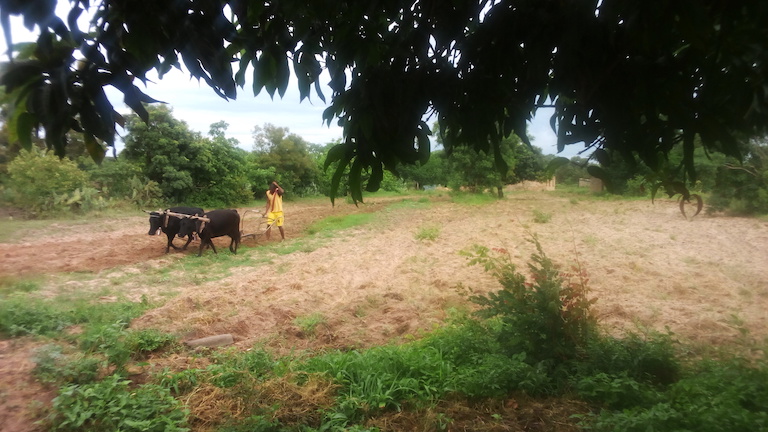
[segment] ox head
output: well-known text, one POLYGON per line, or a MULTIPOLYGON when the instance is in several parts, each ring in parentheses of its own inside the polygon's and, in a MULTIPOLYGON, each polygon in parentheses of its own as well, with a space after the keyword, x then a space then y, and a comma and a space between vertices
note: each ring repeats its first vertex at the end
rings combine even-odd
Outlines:
POLYGON ((192 235, 196 233, 199 234, 202 229, 202 219, 201 221, 202 214, 195 215, 191 215, 187 217, 181 219, 179 228, 178 237, 184 237, 192 235))
POLYGON ((149 220, 150 226, 149 230, 148 235, 160 235, 161 229, 163 225, 163 220, 165 215, 165 211, 148 211, 144 211, 149 214, 149 220))

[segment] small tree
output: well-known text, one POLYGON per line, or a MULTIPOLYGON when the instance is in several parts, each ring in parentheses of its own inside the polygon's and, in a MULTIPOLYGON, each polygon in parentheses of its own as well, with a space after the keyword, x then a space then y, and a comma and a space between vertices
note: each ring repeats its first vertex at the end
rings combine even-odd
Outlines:
POLYGON ((761 214, 768 214, 768 141, 764 139, 749 141, 744 163, 740 164, 735 161, 721 165, 718 170, 710 203, 715 210, 727 210, 738 215, 761 214))
POLYGON ((45 213, 55 210, 62 201, 62 197, 73 194, 78 190, 83 190, 88 187, 88 177, 86 173, 78 168, 74 162, 67 158, 61 159, 51 153, 33 148, 29 150, 22 150, 16 158, 8 164, 9 179, 8 186, 11 191, 12 203, 26 210, 45 213))
POLYGON ((318 183, 320 179, 320 172, 313 154, 313 146, 301 137, 290 132, 288 128, 275 126, 268 123, 262 127, 256 126, 253 133, 254 141, 254 151, 257 155, 257 165, 263 169, 273 168, 277 179, 286 190, 297 196, 303 196, 316 194, 318 190, 318 183))

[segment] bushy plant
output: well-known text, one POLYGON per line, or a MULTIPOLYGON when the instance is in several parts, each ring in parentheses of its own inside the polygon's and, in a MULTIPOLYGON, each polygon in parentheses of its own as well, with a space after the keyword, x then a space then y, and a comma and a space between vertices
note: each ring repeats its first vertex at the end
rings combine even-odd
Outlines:
POLYGON ((577 366, 577 373, 582 376, 589 376, 599 374, 607 374, 611 376, 625 375, 629 378, 642 382, 648 382, 655 385, 665 386, 673 383, 679 379, 681 367, 675 355, 674 342, 670 334, 654 333, 642 336, 635 333, 631 333, 622 338, 603 336, 591 339, 585 349, 584 359, 577 366))
POLYGON ((751 365, 745 361, 736 359, 728 361, 705 361, 696 367, 684 378, 670 386, 663 395, 663 399, 652 405, 640 405, 618 411, 603 411, 589 422, 590 429, 601 431, 613 431, 642 432, 652 430, 666 431, 681 430, 706 432, 725 431, 768 431, 768 368, 764 362, 757 365, 751 365))
POLYGON ((162 190, 157 182, 138 176, 132 176, 129 182, 130 188, 128 199, 139 208, 152 208, 162 201, 162 190))
POLYGON ((577 358, 582 353, 587 343, 596 331, 596 320, 589 310, 594 300, 588 297, 588 280, 584 271, 578 266, 573 269, 575 273, 561 273, 544 253, 539 241, 535 237, 531 240, 538 252, 532 254, 529 266, 530 280, 517 271, 508 252, 502 248, 493 250, 476 245, 473 251, 463 253, 471 258, 471 264, 479 264, 495 276, 502 286, 502 290, 470 298, 482 307, 478 315, 488 318, 498 316, 503 324, 499 341, 510 356, 520 353, 525 353, 529 361, 556 364, 577 358))
POLYGON ((110 325, 93 326, 87 329, 80 338, 80 346, 83 351, 92 354, 99 354, 105 356, 107 365, 113 365, 119 371, 123 371, 131 355, 132 352, 125 340, 125 324, 118 322, 110 325))
POLYGON ((533 220, 534 222, 542 224, 547 223, 551 221, 552 215, 551 213, 545 212, 534 208, 533 213, 533 220))
POLYGON ((435 400, 453 388, 451 381, 451 363, 444 360, 441 352, 433 348, 411 345, 402 347, 390 346, 373 348, 364 352, 337 352, 310 359, 302 369, 308 372, 327 374, 345 389, 340 392, 339 409, 349 420, 385 409, 400 409, 405 401, 422 402, 435 400))
POLYGON ((88 176, 84 171, 80 170, 76 163, 66 158, 60 159, 52 153, 33 148, 29 150, 22 150, 16 158, 8 164, 9 179, 7 186, 13 191, 12 196, 13 204, 22 208, 35 212, 50 212, 56 210, 56 205, 61 203, 62 196, 68 196, 88 186, 88 176))
POLYGON ((14 296, 0 301, 0 335, 8 337, 16 337, 28 335, 44 335, 59 331, 75 323, 71 316, 65 313, 50 302, 35 299, 25 296, 14 296))
POLYGON ((173 335, 159 331, 155 329, 145 329, 139 330, 129 331, 126 337, 126 342, 134 358, 144 356, 150 353, 158 351, 172 346, 177 343, 177 339, 173 335))
POLYGON ((433 241, 437 239, 440 234, 440 230, 439 226, 430 225, 419 228, 415 235, 415 240, 422 240, 433 241))
POLYGON ((41 382, 46 383, 64 384, 65 383, 82 384, 95 381, 98 375, 100 362, 97 358, 76 352, 69 353, 65 352, 62 346, 57 344, 47 344, 35 350, 32 359, 35 364, 33 373, 41 382))
POLYGON ((110 375, 101 381, 82 385, 67 385, 61 388, 58 395, 53 401, 53 411, 50 421, 52 431, 105 431, 184 432, 189 430, 186 426, 187 414, 182 407, 181 403, 172 397, 167 389, 153 384, 134 386, 131 381, 123 379, 116 375, 110 375))

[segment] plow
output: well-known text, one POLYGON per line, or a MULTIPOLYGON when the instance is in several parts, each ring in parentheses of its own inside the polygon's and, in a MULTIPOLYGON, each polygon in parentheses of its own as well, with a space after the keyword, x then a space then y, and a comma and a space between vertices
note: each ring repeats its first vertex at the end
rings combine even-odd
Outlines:
POLYGON ((266 213, 262 213, 257 210, 245 210, 241 217, 241 239, 252 238, 257 242, 265 234, 269 232, 275 221, 271 224, 268 221, 266 213), (254 214, 254 216, 247 218, 248 214, 254 214))

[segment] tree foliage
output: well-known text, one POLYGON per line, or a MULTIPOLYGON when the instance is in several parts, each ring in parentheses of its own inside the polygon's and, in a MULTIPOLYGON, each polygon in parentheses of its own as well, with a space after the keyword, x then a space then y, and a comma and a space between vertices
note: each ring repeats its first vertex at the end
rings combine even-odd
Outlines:
POLYGON ((711 204, 714 210, 727 210, 737 215, 768 214, 768 143, 764 138, 751 140, 745 154, 743 164, 736 161, 726 161, 717 167, 716 180, 712 188, 711 204))
POLYGON ((12 192, 12 203, 22 208, 36 213, 52 211, 65 206, 75 192, 80 196, 88 185, 88 177, 87 173, 79 169, 76 163, 67 158, 61 159, 46 151, 34 148, 30 150, 24 150, 12 161, 8 165, 9 179, 7 183, 12 192))
POLYGON ((145 178, 158 184, 164 197, 171 203, 189 203, 210 207, 218 207, 241 204, 252 199, 247 171, 247 152, 237 147, 236 142, 225 137, 226 122, 216 122, 211 126, 212 138, 203 137, 198 133, 190 130, 186 123, 173 117, 172 110, 164 105, 148 107, 149 121, 145 122, 135 115, 129 116, 126 124, 125 149, 119 155, 139 165, 145 178))
POLYGON ((320 148, 309 143, 301 137, 290 132, 287 127, 280 127, 267 123, 263 127, 257 126, 253 130, 254 148, 258 156, 258 166, 263 169, 274 169, 275 178, 256 186, 265 190, 269 182, 277 180, 288 191, 299 196, 316 194, 318 189, 317 185, 320 173, 313 154, 321 152, 320 148))
POLYGON ((438 117, 447 148, 465 144, 495 155, 498 168, 505 170, 498 143, 514 131, 526 143, 525 124, 540 106, 553 105, 552 127, 557 131, 559 149, 577 143, 615 150, 628 160, 640 159, 654 170, 676 144, 684 148, 682 176, 692 177, 694 138, 699 135, 706 149, 740 157, 737 136, 762 133, 768 123, 766 88, 768 3, 761 1, 682 0, 671 2, 611 0, 582 0, 566 2, 487 0, 448 3, 431 0, 334 1, 300 0, 183 0, 167 3, 150 0, 116 0, 100 2, 87 29, 78 28, 77 19, 92 3, 88 0, 72 0, 66 21, 54 15, 58 0, 4 0, 0 2, 0 18, 10 43, 9 15, 22 15, 26 26, 40 34, 34 45, 14 46, 9 53, 13 61, 4 65, 0 82, 14 102, 10 137, 28 146, 32 130, 42 126, 48 146, 64 156, 68 129, 83 129, 86 147, 94 159, 103 157, 105 146, 114 145, 115 125, 123 122, 106 98, 102 87, 110 85, 122 91, 125 101, 144 122, 150 120, 143 103, 154 101, 137 86, 153 68, 161 77, 172 68, 182 66, 224 98, 236 98, 239 87, 284 96, 293 68, 302 100, 311 97, 313 84, 317 98, 326 100, 318 85, 323 69, 330 75, 331 100, 322 118, 329 123, 335 120, 344 128, 344 141, 329 154, 329 163, 339 162, 345 169, 335 170, 337 181, 349 167, 349 183, 354 199, 361 198, 363 170, 370 173, 365 188, 375 190, 383 177, 383 168, 394 169, 398 163, 425 162, 429 155, 429 127, 422 119, 427 112, 438 117))

